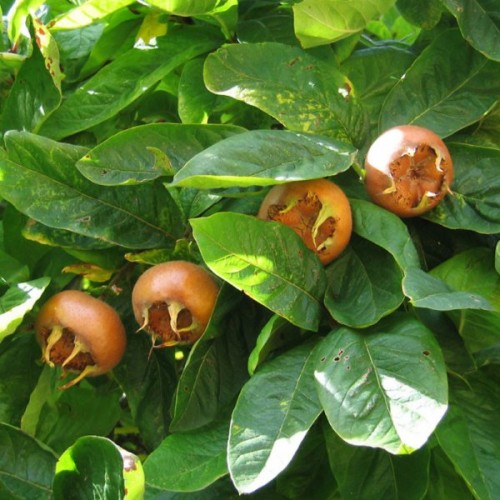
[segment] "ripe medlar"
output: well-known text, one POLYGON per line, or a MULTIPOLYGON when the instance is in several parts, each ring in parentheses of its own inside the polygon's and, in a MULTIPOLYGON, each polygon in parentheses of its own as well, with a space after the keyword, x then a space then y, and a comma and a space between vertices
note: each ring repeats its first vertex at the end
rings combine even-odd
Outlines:
POLYGON ((134 315, 141 328, 151 335, 154 344, 158 341, 158 346, 164 347, 179 344, 192 344, 201 337, 205 330, 212 314, 219 290, 218 286, 207 270, 196 264, 186 261, 170 261, 153 266, 145 271, 138 279, 132 291, 132 300, 134 315))

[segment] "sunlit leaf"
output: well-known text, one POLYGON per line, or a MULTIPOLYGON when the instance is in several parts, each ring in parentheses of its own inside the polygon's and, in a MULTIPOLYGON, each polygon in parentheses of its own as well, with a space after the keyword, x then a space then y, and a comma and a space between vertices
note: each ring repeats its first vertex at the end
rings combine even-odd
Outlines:
POLYGON ((372 327, 359 331, 343 327, 333 331, 317 346, 315 376, 321 403, 331 426, 342 439, 351 444, 381 448, 393 454, 406 454, 422 447, 427 441, 446 411, 448 394, 446 368, 440 348, 431 331, 411 316, 393 314, 372 327))
POLYGON ((215 214, 209 217, 192 219, 193 233, 205 262, 213 272, 255 300, 296 325, 314 331, 318 326, 325 283, 323 269, 317 256, 305 246, 300 238, 289 228, 279 223, 258 220, 253 217, 229 212, 215 214), (300 266, 295 265, 297 261, 301 262, 300 266))
POLYGON ((200 189, 208 189, 237 186, 267 185, 305 179, 328 177, 347 169, 353 161, 355 150, 348 145, 320 136, 296 133, 290 131, 259 130, 246 132, 225 139, 204 150, 194 157, 174 176, 173 185, 193 187, 200 189))
POLYGON ((403 123, 417 125, 429 128, 440 136, 445 137, 479 120, 494 104, 500 91, 500 85, 498 79, 498 65, 484 57, 475 50, 463 39, 458 30, 450 30, 443 32, 422 52, 387 96, 380 117, 380 129, 384 130, 403 123))
POLYGON ((381 15, 394 4, 396 0, 359 0, 355 2, 347 2, 340 0, 325 0, 321 2, 314 0, 304 0, 293 5, 295 32, 303 47, 308 48, 333 42, 359 32, 364 29, 370 20, 381 15))
POLYGON ((21 323, 24 317, 34 306, 50 282, 50 278, 46 277, 22 283, 18 283, 7 290, 7 291, 0 299, 0 340, 6 336, 12 334, 21 323))
POLYGON ((285 353, 263 366, 243 387, 233 412, 228 447, 228 461, 230 474, 235 485, 240 493, 251 493, 274 479, 290 462, 309 429, 322 411, 314 389, 312 343, 306 343, 285 353))

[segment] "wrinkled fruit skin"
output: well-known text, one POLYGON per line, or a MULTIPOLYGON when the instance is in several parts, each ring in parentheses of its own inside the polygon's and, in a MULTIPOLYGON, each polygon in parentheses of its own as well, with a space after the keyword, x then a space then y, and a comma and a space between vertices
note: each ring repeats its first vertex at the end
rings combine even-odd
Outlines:
POLYGON ((212 314, 219 290, 218 286, 207 270, 200 266, 186 261, 171 261, 156 265, 148 269, 139 277, 132 291, 132 301, 133 309, 136 320, 143 330, 152 336, 153 343, 163 347, 172 346, 177 344, 186 345, 192 344, 198 340, 204 332, 212 314))
POLYGON ((422 127, 410 125, 405 125, 392 128, 386 131, 375 140, 368 151, 365 162, 365 187, 372 200, 377 204, 402 217, 411 217, 420 215, 436 207, 449 191, 453 178, 453 163, 449 152, 445 144, 434 132, 422 127))
POLYGON ((352 216, 349 201, 340 187, 326 179, 316 179, 312 180, 298 181, 273 186, 268 193, 261 204, 257 217, 264 220, 271 220, 283 223, 295 231, 302 239, 308 248, 316 253, 324 266, 329 263, 340 255, 349 242, 352 231, 352 216))
POLYGON ((66 290, 52 296, 42 307, 35 322, 35 329, 38 340, 42 348, 43 358, 50 366, 61 365, 65 370, 80 373, 77 377, 61 388, 64 389, 73 385, 86 376, 96 376, 106 373, 116 366, 122 358, 126 347, 126 333, 118 313, 108 304, 81 291, 75 290, 66 290))

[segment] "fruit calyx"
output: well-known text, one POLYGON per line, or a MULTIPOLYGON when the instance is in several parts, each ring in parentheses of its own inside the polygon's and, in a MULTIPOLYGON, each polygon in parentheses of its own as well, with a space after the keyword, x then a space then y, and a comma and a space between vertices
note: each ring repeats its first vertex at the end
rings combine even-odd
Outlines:
POLYGON ((389 167, 391 179, 391 186, 384 191, 384 194, 397 193, 410 208, 422 209, 428 206, 434 198, 438 197, 444 191, 449 191, 445 174, 446 170, 445 166, 446 159, 437 150, 426 144, 421 144, 412 148, 407 148, 404 154, 390 163, 389 167), (407 194, 403 196, 402 192, 407 194))
POLYGON ((176 301, 157 301, 150 305, 143 308, 142 312, 143 322, 138 331, 145 330, 151 335, 153 342, 153 346, 159 348, 164 347, 168 347, 189 342, 190 332, 196 331, 200 326, 189 310, 182 304, 176 301))
POLYGON ((70 330, 59 325, 55 325, 44 334, 45 340, 45 344, 42 350, 42 359, 51 367, 58 365, 63 369, 61 378, 65 378, 69 372, 78 372, 77 376, 67 383, 57 389, 64 390, 75 385, 84 378, 98 371, 99 369, 86 345, 73 334, 70 330))
POLYGON ((330 246, 335 231, 336 219, 332 213, 331 207, 323 204, 315 193, 308 191, 303 197, 296 199, 292 199, 287 205, 279 204, 273 204, 269 206, 268 213, 268 219, 275 221, 280 222, 290 227, 301 236, 306 245, 310 249, 320 253, 324 252, 330 246))

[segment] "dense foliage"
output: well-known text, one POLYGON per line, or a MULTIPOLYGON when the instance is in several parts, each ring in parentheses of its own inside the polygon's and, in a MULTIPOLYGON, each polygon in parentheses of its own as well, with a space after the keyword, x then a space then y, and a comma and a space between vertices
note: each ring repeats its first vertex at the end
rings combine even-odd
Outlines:
POLYGON ((496 0, 147 0, 0 0, 4 20, 0 42, 0 191, 1 203, 0 426, 0 497, 5 498, 137 498, 230 498, 242 493, 259 498, 494 499, 500 490, 500 252, 497 245, 500 228, 500 15, 496 0), (370 202, 362 182, 365 153, 379 133, 401 123, 429 127, 444 140, 453 157, 455 176, 450 192, 434 211, 405 220, 370 202), (114 306, 127 329, 127 349, 121 362, 110 372, 61 391, 60 370, 43 363, 33 327, 37 312, 52 295, 64 289, 80 289, 114 306), (193 345, 152 349, 150 336, 138 331, 131 304, 131 291, 140 274, 153 264, 171 260, 190 260, 208 269, 220 286, 216 307, 204 336, 193 345), (331 178, 348 194, 353 216, 353 235, 342 255, 325 267, 288 226, 254 217, 269 187, 292 180, 331 178))

